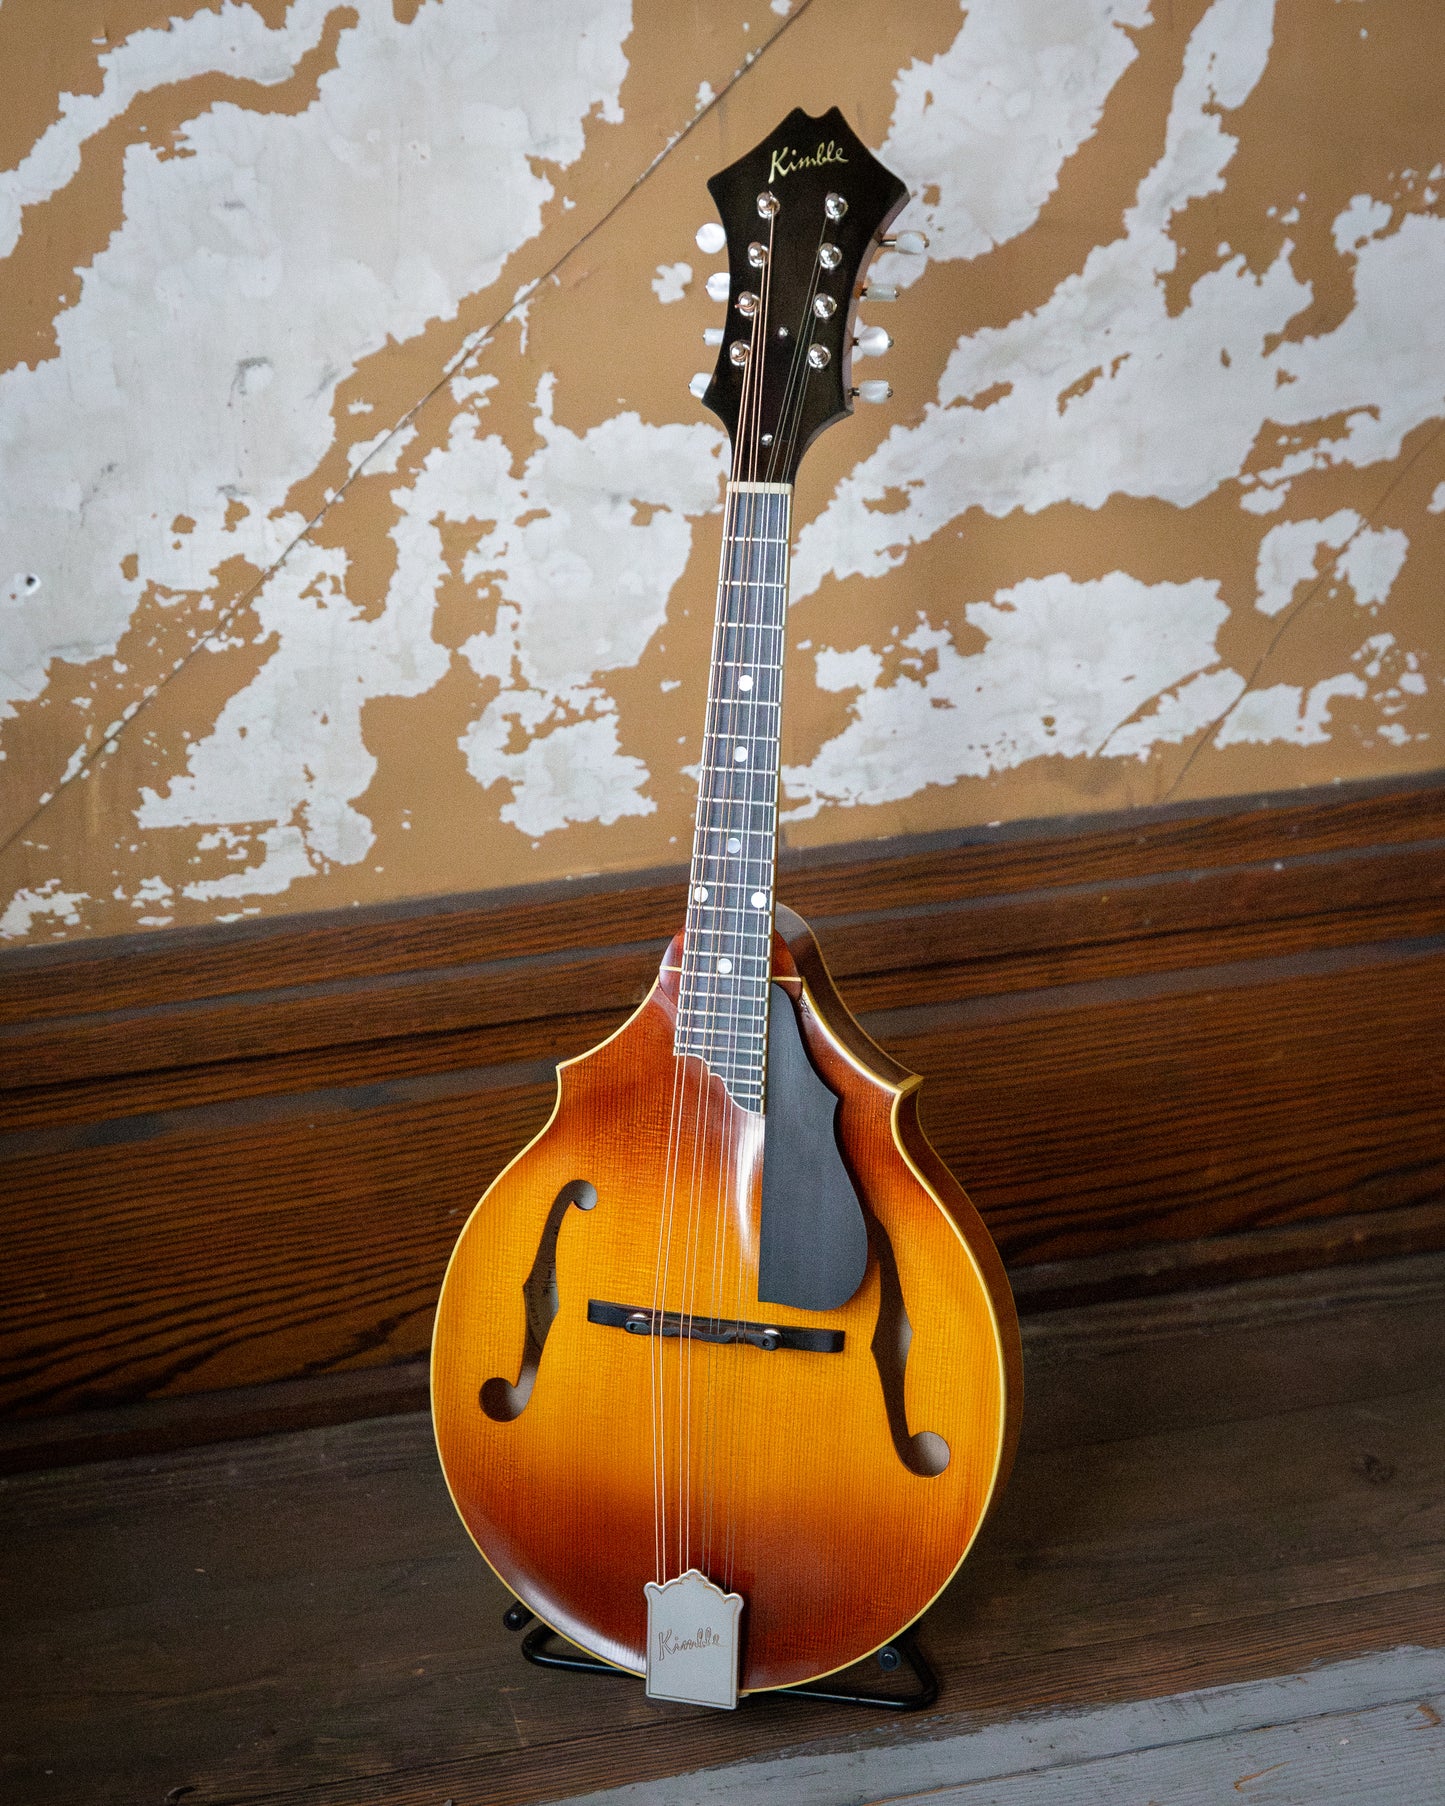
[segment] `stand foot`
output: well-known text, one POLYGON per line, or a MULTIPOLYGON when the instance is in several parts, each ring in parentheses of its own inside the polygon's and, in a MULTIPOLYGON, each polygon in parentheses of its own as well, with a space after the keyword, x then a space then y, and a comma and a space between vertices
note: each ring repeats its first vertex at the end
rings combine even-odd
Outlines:
MULTIPOLYGON (((877 1653, 878 1666, 887 1674, 907 1665, 917 1684, 907 1692, 893 1693, 848 1687, 828 1682, 776 1689, 781 1694, 898 1712, 922 1711, 936 1701, 939 1691, 938 1678, 917 1647, 910 1628, 877 1653)), ((541 1668, 618 1675, 625 1671, 585 1654, 558 1636, 547 1625, 539 1623, 524 1636, 520 1649, 524 1659, 541 1668)), ((504 1628, 514 1632, 523 1631, 535 1615, 517 1600, 503 1613, 504 1628)))
POLYGON ((885 1673, 893 1673, 906 1664, 917 1684, 907 1692, 891 1693, 838 1685, 833 1680, 777 1690, 786 1694, 897 1712, 911 1712, 925 1709, 937 1700, 940 1688, 937 1676, 917 1646, 910 1628, 902 1633, 877 1653, 877 1661, 885 1673))

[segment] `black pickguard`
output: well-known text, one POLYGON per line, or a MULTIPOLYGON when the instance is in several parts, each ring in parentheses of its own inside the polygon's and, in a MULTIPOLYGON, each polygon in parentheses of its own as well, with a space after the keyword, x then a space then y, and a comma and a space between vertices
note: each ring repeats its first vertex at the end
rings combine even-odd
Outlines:
POLYGON ((770 985, 765 1133, 759 1256, 759 1301, 818 1311, 836 1310, 850 1299, 864 1280, 868 1256, 868 1234, 862 1207, 839 1148, 836 1130, 838 1098, 816 1073, 802 1039, 795 1004, 781 985, 770 985))

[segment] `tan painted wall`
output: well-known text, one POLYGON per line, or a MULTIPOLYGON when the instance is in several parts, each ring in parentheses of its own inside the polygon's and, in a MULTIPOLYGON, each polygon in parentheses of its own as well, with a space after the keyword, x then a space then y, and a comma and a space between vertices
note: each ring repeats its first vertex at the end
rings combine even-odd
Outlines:
POLYGON ((906 0, 722 0, 704 7, 659 0, 5 0, 0 10, 0 280, 2 931, 36 939, 343 905, 680 861, 688 843, 717 545, 722 436, 685 389, 703 356, 705 176, 752 145, 789 107, 837 104, 910 184, 934 247, 887 316, 896 399, 831 431, 801 474, 786 739, 786 834, 808 844, 1434 768, 1445 744, 1445 430, 1444 8, 1427 0, 906 0))

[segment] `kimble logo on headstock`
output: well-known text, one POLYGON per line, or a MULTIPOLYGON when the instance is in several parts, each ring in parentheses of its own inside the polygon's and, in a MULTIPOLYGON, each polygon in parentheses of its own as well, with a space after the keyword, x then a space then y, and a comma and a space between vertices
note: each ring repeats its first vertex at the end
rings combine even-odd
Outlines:
POLYGON ((773 150, 770 169, 767 179, 768 183, 785 178, 799 169, 816 168, 831 164, 844 164, 849 160, 835 141, 830 139, 817 145, 815 152, 801 153, 788 146, 773 150))
MULTIPOLYGON (((879 400, 891 393, 884 382, 853 384, 853 357, 875 355, 892 342, 882 328, 861 326, 856 316, 864 269, 876 251, 895 247, 883 234, 908 197, 904 184, 873 156, 835 106, 817 118, 795 107, 759 144, 708 181, 719 216, 729 268, 707 279, 711 297, 729 302, 726 322, 709 336, 720 348, 715 370, 693 379, 692 392, 724 422, 741 459, 734 478, 790 486, 807 447, 829 424, 848 415, 853 399, 879 400)), ((869 288, 869 300, 892 299, 894 290, 884 283, 869 288)))

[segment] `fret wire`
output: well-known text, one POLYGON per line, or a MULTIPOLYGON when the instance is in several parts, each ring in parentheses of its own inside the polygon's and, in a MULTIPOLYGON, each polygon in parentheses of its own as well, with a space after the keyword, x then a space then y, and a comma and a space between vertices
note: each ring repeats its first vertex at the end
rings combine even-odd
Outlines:
POLYGON ((775 876, 778 772, 791 492, 741 490, 730 485, 725 499, 724 530, 691 868, 712 893, 703 905, 689 897, 679 981, 676 1045, 704 1057, 736 1101, 761 1108, 772 961, 772 899, 775 876), (739 690, 735 678, 745 672, 754 680, 748 691, 739 690), (763 891, 769 906, 758 910, 748 899, 763 891), (734 969, 720 974, 715 962, 728 956, 734 969), (739 746, 749 754, 740 764, 730 753, 739 746))

